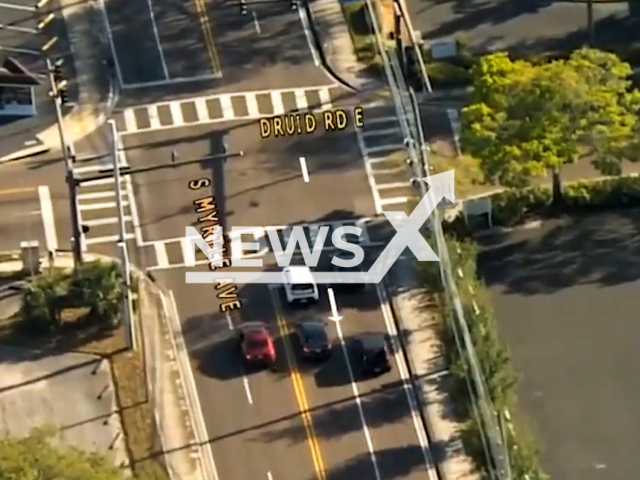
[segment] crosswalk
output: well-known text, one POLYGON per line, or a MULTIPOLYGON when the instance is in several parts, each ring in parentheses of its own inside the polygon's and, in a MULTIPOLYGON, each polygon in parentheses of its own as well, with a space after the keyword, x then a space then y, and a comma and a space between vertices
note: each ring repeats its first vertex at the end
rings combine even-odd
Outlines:
POLYGON ((399 120, 392 106, 379 106, 368 109, 364 129, 357 131, 359 146, 365 162, 365 167, 374 198, 376 213, 380 214, 384 210, 403 210, 407 206, 407 202, 416 194, 410 180, 411 175, 406 162, 406 148, 400 126, 399 120))
POLYGON ((123 109, 113 115, 120 134, 129 134, 203 124, 240 120, 255 119, 297 111, 324 111, 332 108, 332 98, 338 98, 339 90, 334 84, 329 86, 291 89, 242 92, 223 94, 172 101, 123 109))
MULTIPOLYGON (((78 188, 78 202, 80 222, 84 227, 88 227, 88 231, 83 237, 83 248, 86 250, 94 245, 107 244, 114 245, 119 239, 119 230, 116 192, 114 179, 110 177, 82 182, 78 188)), ((137 213, 133 193, 133 187, 129 176, 123 175, 121 179, 121 198, 123 207, 126 238, 128 240, 135 238, 134 231, 134 221, 137 217, 137 213)), ((86 162, 80 162, 73 167, 74 173, 78 178, 92 177, 101 173, 113 173, 112 159, 107 157, 86 162)), ((120 154, 118 161, 121 168, 128 167, 124 154, 120 154)))
MULTIPOLYGON (((261 248, 253 252, 247 251, 243 252, 242 258, 254 258, 264 256, 274 251, 273 247, 268 236, 267 230, 272 229, 276 231, 282 248, 286 249, 287 244, 293 232, 294 225, 284 226, 260 227, 255 229, 239 230, 233 230, 230 235, 231 248, 234 256, 240 251, 239 243, 257 242, 261 248)), ((336 228, 343 226, 354 226, 362 229, 359 237, 355 235, 345 235, 344 239, 351 243, 357 243, 364 247, 382 246, 382 242, 372 240, 370 233, 371 219, 362 218, 353 220, 344 220, 319 223, 302 224, 297 226, 302 228, 309 246, 313 248, 322 226, 329 227, 325 240, 323 250, 330 250, 335 248, 331 243, 331 235, 336 228)), ((160 270, 185 267, 185 260, 189 248, 194 248, 192 243, 185 237, 150 242, 156 258, 156 264, 147 270, 160 270)), ((208 264, 204 255, 196 256, 196 264, 208 264)))

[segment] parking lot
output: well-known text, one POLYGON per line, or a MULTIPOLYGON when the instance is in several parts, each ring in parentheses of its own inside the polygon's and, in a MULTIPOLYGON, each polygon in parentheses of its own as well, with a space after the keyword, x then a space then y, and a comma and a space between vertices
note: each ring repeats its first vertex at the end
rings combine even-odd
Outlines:
MULTIPOLYGON (((471 46, 481 50, 516 49, 529 49, 535 51, 557 51, 585 44, 588 40, 587 23, 587 2, 526 2, 510 0, 473 0, 464 2, 453 0, 408 0, 407 5, 415 27, 425 39, 464 38, 471 46)), ((638 18, 630 15, 628 3, 623 1, 610 2, 595 2, 593 6, 594 25, 598 42, 605 44, 623 44, 639 41, 638 18)))
POLYGON ((632 210, 545 222, 538 230, 521 230, 505 236, 484 240, 478 268, 488 283, 500 327, 511 349, 517 371, 522 375, 520 403, 541 439, 544 465, 552 477, 568 480, 593 480, 607 478, 640 478, 640 464, 635 453, 640 440, 637 407, 640 402, 640 376, 636 373, 640 359, 640 338, 638 334, 638 293, 640 289, 640 210, 632 210))

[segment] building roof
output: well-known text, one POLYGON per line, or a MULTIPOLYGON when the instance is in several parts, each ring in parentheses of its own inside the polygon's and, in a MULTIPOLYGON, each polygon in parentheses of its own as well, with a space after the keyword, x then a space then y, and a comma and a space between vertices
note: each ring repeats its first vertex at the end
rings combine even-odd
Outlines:
POLYGON ((40 83, 31 72, 30 72, 14 58, 7 57, 0 68, 0 85, 25 86, 36 86, 40 83))

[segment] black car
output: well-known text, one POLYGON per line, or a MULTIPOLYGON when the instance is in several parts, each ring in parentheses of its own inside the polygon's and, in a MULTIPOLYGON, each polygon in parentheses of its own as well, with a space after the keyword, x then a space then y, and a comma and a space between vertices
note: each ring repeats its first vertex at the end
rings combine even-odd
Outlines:
POLYGON ((389 372, 392 368, 390 359, 391 355, 388 348, 386 338, 383 334, 368 334, 355 339, 353 347, 361 366, 361 374, 365 376, 374 375, 378 375, 389 372))
POLYGON ((331 354, 331 349, 328 335, 325 326, 323 322, 310 320, 301 322, 297 325, 295 331, 300 349, 300 353, 303 358, 320 360, 328 358, 331 354))
MULTIPOLYGON (((337 284, 333 285, 334 289, 344 291, 357 291, 362 290, 365 286, 365 284, 361 282, 353 282, 355 283, 337 284)), ((331 263, 332 270, 335 272, 340 273, 346 272, 351 273, 357 273, 359 274, 363 272, 363 269, 361 265, 357 265, 352 267, 342 267, 331 263)), ((335 255, 335 257, 344 260, 350 260, 354 257, 351 253, 342 252, 335 255)))

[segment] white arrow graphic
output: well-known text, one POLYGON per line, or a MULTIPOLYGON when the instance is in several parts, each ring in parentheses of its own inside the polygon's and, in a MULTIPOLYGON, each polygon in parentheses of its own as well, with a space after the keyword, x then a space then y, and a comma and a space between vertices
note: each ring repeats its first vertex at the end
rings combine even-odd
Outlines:
POLYGON ((374 281, 371 283, 379 283, 386 274, 405 248, 409 247, 419 261, 438 261, 440 260, 421 234, 419 230, 436 208, 441 200, 445 197, 451 201, 455 200, 454 193, 454 170, 422 178, 431 187, 408 217, 404 211, 382 212, 397 231, 397 233, 367 273, 367 281, 374 281))
MULTIPOLYGON (((443 198, 455 202, 455 184, 454 170, 422 178, 431 187, 408 217, 404 211, 382 212, 397 232, 371 267, 368 272, 313 272, 314 281, 319 284, 379 283, 388 272, 405 248, 409 248, 419 261, 439 261, 438 257, 422 235, 420 229, 430 216, 443 198)), ((186 272, 186 283, 214 283, 223 281, 228 282, 231 276, 234 283, 259 284, 281 284, 283 281, 281 272, 247 271, 241 272, 186 272)), ((332 307, 333 317, 339 318, 332 291, 328 289, 332 307)))
POLYGON ((336 300, 334 291, 332 288, 328 288, 327 291, 329 299, 332 315, 328 318, 331 320, 337 323, 338 322, 343 318, 339 314, 336 300))

